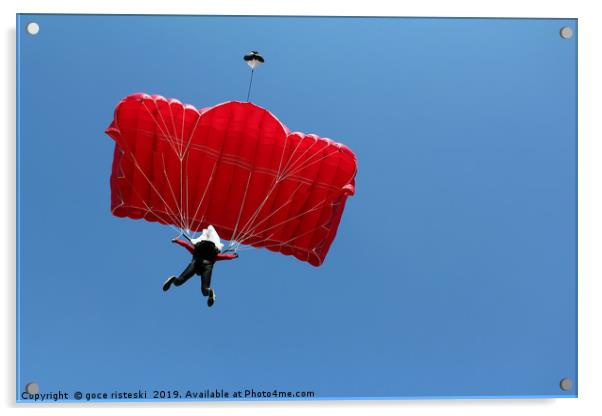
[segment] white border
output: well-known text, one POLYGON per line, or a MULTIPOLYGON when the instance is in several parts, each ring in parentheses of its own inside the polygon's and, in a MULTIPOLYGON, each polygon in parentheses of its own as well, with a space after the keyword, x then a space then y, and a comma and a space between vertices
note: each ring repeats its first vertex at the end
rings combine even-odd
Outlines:
POLYGON ((356 2, 336 0, 275 1, 257 0, 205 1, 167 0, 159 1, 111 0, 77 1, 57 0, 51 1, 0 1, 3 34, 1 76, 3 98, 0 102, 0 124, 5 128, 1 147, 0 216, 3 237, 0 241, 0 264, 5 265, 1 290, 2 374, 0 381, 0 392, 5 413, 27 415, 36 412, 51 415, 105 414, 111 412, 146 415, 180 414, 184 415, 213 414, 337 414, 402 414, 407 412, 425 414, 505 415, 509 413, 537 415, 584 415, 597 413, 602 406, 601 326, 595 318, 602 317, 602 302, 598 300, 602 278, 602 254, 601 229, 602 196, 601 129, 602 109, 600 105, 601 43, 602 22, 594 1, 542 1, 510 0, 490 2, 473 0, 397 2, 378 0, 356 2), (377 402, 371 401, 317 402, 276 402, 145 404, 97 405, 82 408, 76 405, 51 406, 43 408, 15 404, 15 363, 15 100, 15 13, 106 13, 185 14, 326 15, 513 17, 579 18, 579 290, 579 399, 446 400, 377 402))

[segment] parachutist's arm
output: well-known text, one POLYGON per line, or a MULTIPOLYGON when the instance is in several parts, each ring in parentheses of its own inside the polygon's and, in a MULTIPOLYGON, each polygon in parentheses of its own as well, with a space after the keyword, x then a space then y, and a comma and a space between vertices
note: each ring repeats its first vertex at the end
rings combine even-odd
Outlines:
POLYGON ((185 241, 177 239, 173 239, 172 242, 181 246, 185 248, 192 254, 194 253, 194 246, 193 246, 189 243, 185 241))
POLYGON ((216 260, 217 261, 226 260, 230 260, 238 258, 238 254, 237 253, 229 254, 223 254, 221 253, 217 255, 216 260))

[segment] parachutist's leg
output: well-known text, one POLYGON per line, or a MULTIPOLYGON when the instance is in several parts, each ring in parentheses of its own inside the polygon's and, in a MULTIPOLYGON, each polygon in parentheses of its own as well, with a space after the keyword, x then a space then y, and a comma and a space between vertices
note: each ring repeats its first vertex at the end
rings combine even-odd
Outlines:
POLYGON ((212 271, 213 265, 211 264, 207 264, 209 265, 204 265, 202 270, 201 273, 201 289, 203 296, 209 296, 210 292, 210 288, 212 271))
POLYGON ((207 301, 209 308, 213 305, 215 301, 215 291, 210 287, 213 264, 208 264, 203 266, 203 269, 201 273, 201 290, 204 296, 208 296, 208 301, 207 301))
POLYGON ((179 286, 183 284, 195 274, 195 265, 194 259, 178 277, 174 276, 170 276, 163 284, 163 291, 169 290, 172 284, 179 286))
POLYGON ((163 291, 165 291, 169 290, 173 282, 175 281, 176 277, 176 276, 171 275, 173 276, 168 277, 168 278, 164 283, 162 289, 163 287, 163 291))
POLYGON ((195 272, 195 265, 193 260, 180 275, 173 281, 174 285, 179 286, 183 284, 193 276, 194 276, 195 272))

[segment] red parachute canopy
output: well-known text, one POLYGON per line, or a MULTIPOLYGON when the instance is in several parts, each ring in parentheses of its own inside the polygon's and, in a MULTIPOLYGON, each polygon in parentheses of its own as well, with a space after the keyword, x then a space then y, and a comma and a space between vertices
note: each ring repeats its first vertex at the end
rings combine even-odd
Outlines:
POLYGON ((250 102, 228 102, 201 110, 158 95, 134 94, 124 98, 116 107, 113 121, 105 132, 115 140, 115 147, 111 179, 111 209, 115 216, 159 222, 177 227, 186 234, 213 225, 223 239, 232 241, 235 248, 241 244, 263 247, 295 257, 316 266, 322 264, 337 231, 347 196, 353 195, 357 165, 356 157, 346 146, 316 135, 291 132, 270 112, 250 102))

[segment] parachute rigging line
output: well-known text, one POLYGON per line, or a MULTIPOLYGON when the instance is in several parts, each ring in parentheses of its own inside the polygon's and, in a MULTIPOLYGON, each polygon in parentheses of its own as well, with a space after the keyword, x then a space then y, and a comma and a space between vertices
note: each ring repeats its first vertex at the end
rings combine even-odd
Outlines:
POLYGON ((246 100, 248 103, 249 101, 251 91, 251 89, 253 78, 254 71, 252 68, 251 73, 251 75, 248 90, 248 92, 246 100))

